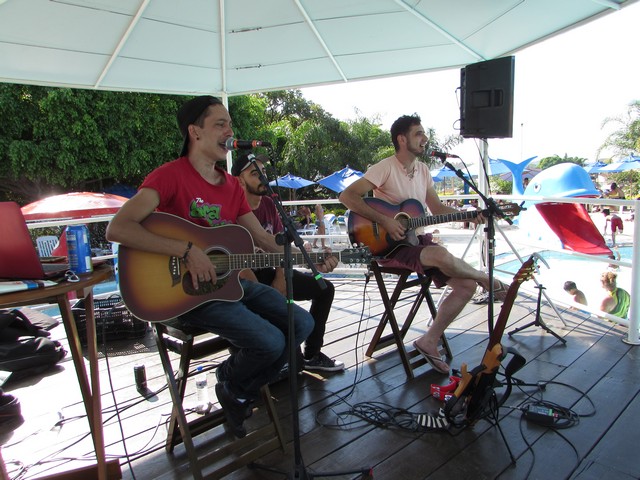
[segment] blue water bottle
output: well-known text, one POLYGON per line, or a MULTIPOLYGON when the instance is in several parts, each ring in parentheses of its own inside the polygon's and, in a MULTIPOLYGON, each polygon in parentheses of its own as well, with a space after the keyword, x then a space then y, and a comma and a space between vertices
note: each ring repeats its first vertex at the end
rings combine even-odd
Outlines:
POLYGON ((89 273, 93 271, 93 266, 91 256, 91 249, 88 229, 86 225, 71 225, 66 227, 66 237, 68 253, 68 258, 71 270, 77 274, 89 273))

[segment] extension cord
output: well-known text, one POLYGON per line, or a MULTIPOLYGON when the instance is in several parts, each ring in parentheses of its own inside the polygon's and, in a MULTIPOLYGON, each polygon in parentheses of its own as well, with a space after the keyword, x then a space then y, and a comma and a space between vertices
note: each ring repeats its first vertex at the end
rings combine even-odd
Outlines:
POLYGON ((559 413, 552 408, 535 405, 527 405, 523 412, 524 418, 537 424, 545 426, 553 426, 557 422, 559 417, 559 413))

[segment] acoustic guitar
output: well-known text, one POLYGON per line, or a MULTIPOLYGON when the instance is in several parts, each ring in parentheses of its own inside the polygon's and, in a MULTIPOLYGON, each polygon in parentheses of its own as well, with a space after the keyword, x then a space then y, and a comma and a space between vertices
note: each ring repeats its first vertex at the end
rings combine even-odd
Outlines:
MULTIPOLYGON (((197 291, 193 288, 191 274, 178 257, 173 257, 120 246, 118 256, 120 291, 125 304, 132 314, 143 321, 161 322, 185 313, 209 301, 236 301, 241 299, 244 293, 239 278, 239 270, 284 266, 284 253, 254 253, 254 243, 249 231, 239 225, 232 224, 212 228, 202 227, 174 215, 154 212, 143 221, 142 225, 151 232, 165 237, 193 242, 204 251, 216 267, 217 282, 200 282, 197 291)), ((371 255, 366 247, 330 253, 345 264, 370 263, 371 255)), ((314 263, 324 263, 326 253, 308 253, 314 263)), ((293 264, 304 264, 306 260, 302 253, 293 253, 293 264)))
MULTIPOLYGON (((399 241, 393 240, 385 229, 376 222, 373 222, 365 217, 352 211, 348 218, 348 233, 351 244, 368 246, 373 256, 386 256, 402 245, 418 245, 418 241, 415 228, 456 221, 463 221, 475 219, 480 213, 488 216, 489 210, 461 212, 456 213, 427 216, 423 206, 418 200, 410 199, 404 201, 398 205, 394 205, 383 200, 375 198, 364 198, 365 203, 370 207, 386 216, 394 218, 406 228, 406 238, 399 241)), ((522 210, 520 206, 514 203, 499 206, 506 219, 515 216, 522 210)))
MULTIPOLYGON (((457 426, 473 424, 483 417, 493 396, 496 376, 505 354, 500 343, 515 299, 521 284, 531 278, 536 268, 535 259, 539 257, 535 254, 522 264, 509 287, 499 315, 494 328, 490 336, 488 345, 480 365, 469 372, 466 362, 461 365, 461 379, 455 391, 445 405, 444 412, 446 417, 450 423, 457 426)), ((497 406, 499 406, 507 399, 504 395, 497 406)))

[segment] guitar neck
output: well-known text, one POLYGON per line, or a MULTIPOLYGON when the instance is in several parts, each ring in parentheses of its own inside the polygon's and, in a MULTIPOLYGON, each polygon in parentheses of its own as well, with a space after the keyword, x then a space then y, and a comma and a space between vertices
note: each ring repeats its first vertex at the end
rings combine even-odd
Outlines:
MULTIPOLYGON (((248 268, 253 269, 276 267, 283 267, 285 263, 285 253, 259 253, 257 254, 212 254, 208 255, 210 259, 215 265, 224 266, 225 269, 232 270, 239 270, 248 268)), ((309 253, 312 263, 323 263, 327 255, 324 253, 309 253)), ((303 254, 296 252, 292 254, 293 265, 298 265, 305 264, 306 260, 303 254)), ((331 254, 341 260, 340 252, 336 252, 331 254)))
POLYGON ((461 212, 421 217, 416 217, 408 219, 408 227, 412 229, 438 224, 456 221, 463 221, 473 219, 477 217, 480 211, 470 211, 468 212, 461 212))

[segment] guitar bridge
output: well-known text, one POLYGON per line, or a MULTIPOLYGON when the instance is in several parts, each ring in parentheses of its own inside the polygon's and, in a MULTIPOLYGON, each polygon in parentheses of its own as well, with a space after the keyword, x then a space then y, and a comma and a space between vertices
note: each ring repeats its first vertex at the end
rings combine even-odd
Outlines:
POLYGON ((373 234, 374 238, 379 239, 380 237, 380 233, 379 228, 377 222, 372 222, 372 226, 373 234))
POLYGON ((170 277, 171 277, 172 287, 173 287, 180 283, 181 275, 180 258, 173 256, 169 258, 168 266, 170 277))

